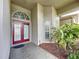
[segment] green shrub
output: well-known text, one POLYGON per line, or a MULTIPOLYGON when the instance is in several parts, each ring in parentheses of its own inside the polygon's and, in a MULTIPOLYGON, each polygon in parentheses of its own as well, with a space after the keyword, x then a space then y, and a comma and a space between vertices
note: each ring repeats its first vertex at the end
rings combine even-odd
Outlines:
POLYGON ((53 36, 56 41, 59 45, 61 47, 65 49, 65 50, 70 49, 72 49, 74 46, 75 42, 79 37, 79 24, 65 24, 58 29, 53 32, 53 36))
POLYGON ((79 59, 79 51, 74 51, 76 52, 69 53, 68 58, 69 59, 79 59))

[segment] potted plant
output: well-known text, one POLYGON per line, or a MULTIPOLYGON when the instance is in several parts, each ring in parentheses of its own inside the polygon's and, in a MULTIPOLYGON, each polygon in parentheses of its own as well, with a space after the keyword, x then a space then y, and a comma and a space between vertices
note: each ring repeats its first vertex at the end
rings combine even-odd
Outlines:
MULTIPOLYGON (((78 54, 78 52, 75 52, 74 48, 75 49, 76 42, 74 41, 78 40, 79 36, 79 24, 66 24, 62 25, 59 29, 57 29, 53 32, 53 36, 56 41, 57 44, 58 42, 58 46, 63 48, 67 51, 68 55, 68 59, 69 59, 70 56, 72 55, 72 56, 76 54, 78 54)), ((71 57, 70 59, 72 59, 71 57)), ((76 56, 75 57, 76 59, 76 56)), ((73 57, 73 59, 74 59, 74 58, 73 57)))

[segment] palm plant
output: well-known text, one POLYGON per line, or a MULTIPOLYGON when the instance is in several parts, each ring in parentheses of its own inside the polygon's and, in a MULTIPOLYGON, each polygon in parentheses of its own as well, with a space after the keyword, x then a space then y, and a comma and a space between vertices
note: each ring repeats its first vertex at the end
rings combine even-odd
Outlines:
POLYGON ((69 53, 68 58, 69 59, 79 59, 79 50, 69 53))
POLYGON ((76 42, 74 41, 78 40, 79 36, 79 24, 64 24, 64 25, 59 28, 60 29, 55 29, 53 33, 53 36, 56 42, 57 44, 58 42, 58 46, 64 48, 68 53, 68 59, 79 59, 79 49, 78 51, 73 49, 74 47, 75 49, 76 42))
POLYGON ((56 41, 59 45, 59 46, 64 48, 65 50, 72 49, 74 47, 75 43, 75 42, 79 37, 79 25, 77 24, 65 24, 58 29, 53 32, 53 36, 56 41))

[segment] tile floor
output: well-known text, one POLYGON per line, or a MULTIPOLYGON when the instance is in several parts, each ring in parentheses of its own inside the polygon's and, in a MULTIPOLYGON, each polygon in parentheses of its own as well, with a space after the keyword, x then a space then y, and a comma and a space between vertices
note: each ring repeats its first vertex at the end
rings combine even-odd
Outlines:
POLYGON ((18 48, 11 48, 10 59, 59 59, 57 57, 51 54, 39 47, 32 43, 30 43, 26 44, 24 47, 18 48))

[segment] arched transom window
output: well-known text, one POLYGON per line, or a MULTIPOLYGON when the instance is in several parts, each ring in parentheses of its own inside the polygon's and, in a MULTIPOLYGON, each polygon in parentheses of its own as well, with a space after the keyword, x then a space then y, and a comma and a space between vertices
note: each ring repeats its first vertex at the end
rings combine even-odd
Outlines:
POLYGON ((22 12, 18 12, 14 13, 12 17, 20 20, 30 20, 30 16, 29 16, 22 12))

